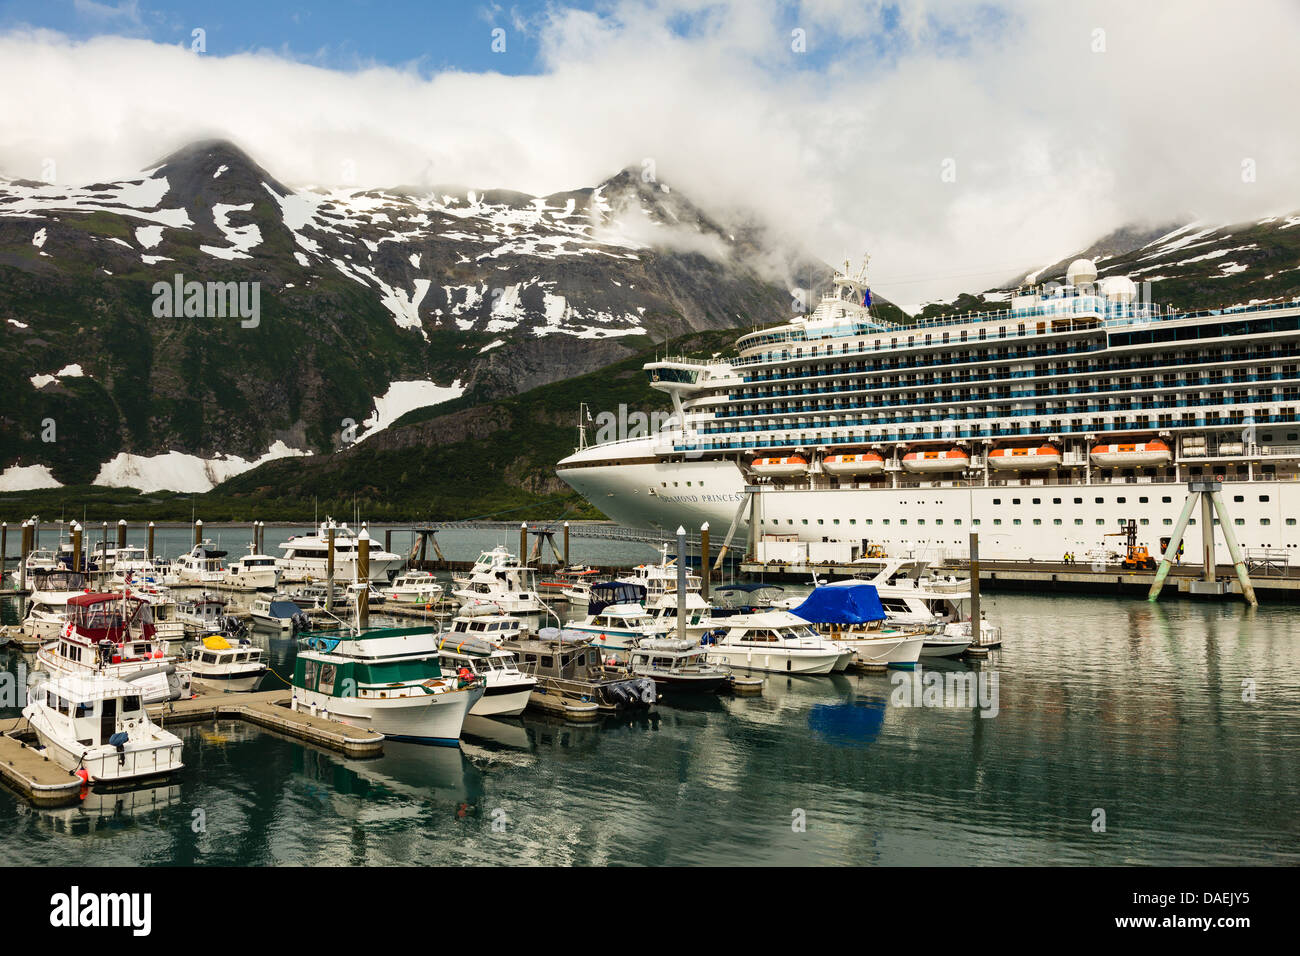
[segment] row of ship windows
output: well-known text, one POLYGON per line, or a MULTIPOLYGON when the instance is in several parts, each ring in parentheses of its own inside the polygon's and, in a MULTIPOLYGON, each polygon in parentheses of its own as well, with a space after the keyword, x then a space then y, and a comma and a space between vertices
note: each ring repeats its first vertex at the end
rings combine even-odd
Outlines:
MULTIPOLYGON (((1261 518, 1257 520, 1261 526, 1271 526, 1271 518, 1261 518)), ((1288 527, 1297 525, 1296 518, 1286 518, 1285 523, 1288 527)), ((1094 523, 1098 526, 1106 526, 1109 522, 1105 519, 1097 518, 1094 523)), ((1233 524, 1237 526, 1244 526, 1246 522, 1244 518, 1236 518, 1233 524)), ((1137 524, 1145 526, 1150 524, 1150 518, 1138 519, 1137 524)), ((1081 518, 1074 518, 1073 524, 1081 527, 1086 522, 1081 518)), ((1011 519, 1012 526, 1022 526, 1022 518, 1011 519)), ((1161 521, 1163 526, 1172 526, 1173 519, 1165 518, 1161 521)), ((1000 518, 994 518, 991 523, 995 526, 1001 526, 1004 521, 1000 518)), ((976 518, 971 521, 972 526, 981 526, 983 519, 976 518)), ((1038 526, 1043 525, 1043 519, 1034 518, 1031 525, 1038 526)), ((768 519, 768 523, 775 526, 780 526, 780 519, 768 519)), ((908 526, 908 518, 898 519, 899 526, 908 526)), ((1063 519, 1057 518, 1051 522, 1056 526, 1063 526, 1063 519)), ((915 524, 919 526, 926 526, 926 519, 916 519, 915 524)), ((881 525, 887 526, 891 525, 891 519, 881 519, 881 525)), ((957 527, 963 524, 962 519, 958 518, 951 522, 957 527)), ((941 527, 944 523, 944 519, 934 519, 934 524, 941 527)), ((864 519, 864 524, 870 526, 874 524, 874 519, 864 519)), ((833 525, 841 525, 841 519, 832 519, 833 525)), ((848 519, 849 525, 857 525, 857 519, 848 519)), ((1197 519, 1189 518, 1189 525, 1196 525, 1197 519)), ((786 525, 794 525, 794 519, 786 519, 786 525)), ((825 519, 817 519, 817 525, 825 525, 825 519)), ((800 524, 809 525, 809 519, 803 518, 800 524)), ((1212 522, 1216 526, 1221 523, 1216 516, 1212 522)))
MULTIPOLYGON (((1270 361, 1300 355, 1300 346, 1279 344, 1268 347, 1213 348, 1163 352, 1144 357, 1124 356, 1071 360, 1072 364, 1038 363, 1032 372, 1042 375, 1104 375, 1174 366, 1270 361)), ((747 384, 871 372, 888 372, 952 366, 961 367, 984 362, 1005 362, 1054 357, 1102 349, 1018 350, 1004 348, 995 350, 982 350, 964 355, 944 353, 932 354, 924 359, 917 358, 799 365, 768 373, 743 376, 742 381, 747 384)), ((990 369, 1001 378, 1027 375, 1030 370, 1012 373, 990 369)))

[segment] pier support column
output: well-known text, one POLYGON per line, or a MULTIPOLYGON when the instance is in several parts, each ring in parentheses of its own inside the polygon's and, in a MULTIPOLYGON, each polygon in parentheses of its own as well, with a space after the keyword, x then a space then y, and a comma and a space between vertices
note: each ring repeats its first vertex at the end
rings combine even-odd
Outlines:
POLYGON ((1221 492, 1217 490, 1209 494, 1218 515, 1225 539, 1246 602, 1252 606, 1258 606, 1258 602, 1235 535, 1221 492))
POLYGON ((1214 583, 1216 574, 1216 563, 1214 549, 1212 503, 1210 495, 1202 492, 1201 496, 1202 541, 1203 551, 1203 580, 1208 583, 1214 583))
POLYGON ((117 548, 121 549, 126 547, 128 526, 125 519, 119 519, 117 526, 117 548))
POLYGON ((709 522, 705 521, 701 526, 701 563, 702 597, 707 605, 709 599, 711 574, 710 557, 709 522))
POLYGON ((1167 548, 1163 556, 1155 577, 1148 593, 1148 600, 1153 602, 1158 598, 1168 574, 1172 567, 1173 561, 1180 548, 1196 502, 1197 494, 1189 492, 1167 548))
POLYGON ((72 561, 72 570, 78 572, 82 570, 82 527, 74 521, 72 525, 72 546, 73 550, 72 561))
POLYGON ((566 521, 563 525, 563 564, 566 568, 570 566, 570 524, 566 521))
POLYGON ((969 536, 969 556, 971 599, 970 615, 971 619, 972 646, 979 646, 981 642, 980 574, 979 561, 979 536, 977 532, 971 532, 969 536))
POLYGON ((687 547, 686 542, 686 532, 683 525, 679 525, 676 533, 677 539, 677 635, 679 640, 686 640, 687 547))
POLYGON ((332 520, 327 530, 327 573, 326 584, 327 592, 325 608, 327 612, 333 612, 335 569, 335 528, 332 520))
POLYGON ((369 627, 369 552, 371 540, 367 529, 363 526, 362 533, 358 536, 357 571, 357 577, 361 587, 356 596, 357 614, 359 630, 363 631, 369 627))
POLYGON ((155 525, 153 521, 150 521, 147 527, 147 540, 146 549, 147 553, 146 557, 151 563, 155 556, 155 525))
POLYGON ((759 526, 759 504, 760 492, 758 486, 754 486, 750 494, 749 509, 748 557, 751 562, 758 562, 757 545, 761 538, 759 526))
POLYGON ((525 521, 520 527, 520 539, 518 559, 520 567, 527 565, 527 535, 528 529, 525 521))
POLYGON ((201 519, 197 519, 194 524, 193 539, 193 545, 197 546, 202 543, 202 535, 203 523, 201 519))

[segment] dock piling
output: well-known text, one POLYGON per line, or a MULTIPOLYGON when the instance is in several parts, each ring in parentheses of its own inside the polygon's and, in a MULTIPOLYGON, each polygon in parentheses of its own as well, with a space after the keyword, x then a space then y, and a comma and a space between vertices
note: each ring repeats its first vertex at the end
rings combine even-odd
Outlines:
POLYGON ((80 525, 74 521, 72 525, 72 545, 73 549, 72 564, 72 571, 79 572, 83 569, 82 560, 82 529, 80 525))
POLYGON ((369 549, 371 540, 367 528, 363 525, 361 533, 358 537, 357 544, 357 577, 360 587, 356 597, 356 603, 359 629, 364 631, 369 625, 369 549))
POLYGON ((676 532, 677 538, 677 636, 679 640, 686 640, 686 615, 687 571, 686 534, 684 526, 679 525, 676 532))
POLYGON ((119 519, 117 526, 117 541, 116 545, 118 549, 125 548, 127 543, 127 536, 128 526, 125 519, 119 519))
POLYGON ((570 526, 568 520, 563 523, 563 567, 570 567, 570 526))
POLYGON ((527 525, 524 521, 520 526, 519 548, 518 557, 521 566, 527 563, 527 525))
POLYGON ((147 559, 151 561, 155 558, 155 525, 153 521, 150 521, 147 527, 147 559))
POLYGON ((193 545, 197 546, 202 543, 202 533, 203 523, 201 519, 198 519, 194 522, 193 545))
POLYGON ((326 611, 333 612, 333 606, 335 571, 335 530, 333 521, 330 521, 327 531, 327 550, 326 611))
POLYGON ((702 597, 706 604, 709 600, 710 582, 712 571, 709 562, 710 557, 709 524, 706 520, 701 526, 701 559, 702 597))

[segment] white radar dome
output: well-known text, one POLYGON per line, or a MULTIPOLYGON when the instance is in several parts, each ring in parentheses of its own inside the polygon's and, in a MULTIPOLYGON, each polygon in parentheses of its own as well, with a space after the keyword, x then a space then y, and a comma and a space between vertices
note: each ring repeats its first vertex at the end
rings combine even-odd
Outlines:
POLYGON ((1068 283, 1072 285, 1090 284, 1097 279, 1097 268, 1092 260, 1081 258, 1071 263, 1066 274, 1068 283))
POLYGON ((1127 276, 1109 276, 1102 280, 1099 286, 1100 293, 1108 299, 1115 302, 1130 303, 1136 299, 1137 290, 1135 282, 1127 276))

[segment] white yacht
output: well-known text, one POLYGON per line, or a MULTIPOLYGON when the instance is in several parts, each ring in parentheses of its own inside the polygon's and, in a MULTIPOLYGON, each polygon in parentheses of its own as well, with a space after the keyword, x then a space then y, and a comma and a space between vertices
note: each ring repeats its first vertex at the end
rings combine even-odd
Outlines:
POLYGON ((232 562, 226 567, 223 583, 226 587, 249 590, 274 589, 280 584, 281 571, 274 556, 256 553, 254 546, 250 544, 249 553, 232 562))
MULTIPOLYGON (((661 547, 660 561, 656 564, 643 564, 634 568, 631 574, 618 579, 644 587, 646 592, 646 602, 657 602, 667 594, 675 595, 677 591, 679 569, 675 558, 668 558, 668 544, 664 543, 661 547)), ((686 576, 686 588, 689 593, 700 593, 702 586, 702 579, 700 575, 688 570, 686 576)))
MULTIPOLYGON (((699 592, 688 591, 685 597, 686 609, 686 622, 685 631, 686 637, 698 643, 706 633, 718 626, 719 622, 712 617, 712 609, 699 592)), ((646 600, 645 609, 650 615, 656 629, 675 637, 678 633, 678 597, 676 593, 665 593, 654 601, 646 600)))
POLYGON ((432 572, 414 570, 399 574, 392 582, 380 589, 386 599, 398 604, 425 605, 437 602, 443 593, 443 586, 435 580, 432 572))
MULTIPOLYGON (((55 551, 47 549, 39 549, 30 551, 25 561, 27 576, 29 583, 35 574, 59 570, 63 567, 55 551)), ((13 588, 18 588, 22 577, 22 568, 19 567, 10 572, 13 588)))
POLYGON ((766 611, 752 614, 739 614, 725 618, 721 623, 726 631, 713 643, 708 645, 707 659, 735 668, 793 674, 828 674, 845 668, 853 652, 822 636, 809 622, 786 611, 766 611))
POLYGON ((592 647, 600 650, 603 660, 626 661, 630 652, 644 639, 668 637, 667 633, 640 603, 645 598, 645 589, 643 585, 620 581, 593 585, 591 602, 586 617, 565 624, 565 631, 577 633, 590 640, 592 647))
MULTIPOLYGON (((884 611, 891 623, 900 625, 930 628, 921 657, 959 656, 970 644, 969 610, 971 594, 969 579, 933 573, 924 559, 886 558, 876 562, 879 566, 876 571, 850 581, 836 582, 835 587, 863 581, 876 587, 884 611)), ((982 641, 991 645, 1001 643, 1000 626, 984 620, 982 626, 982 641)))
POLYGON ((147 703, 189 696, 188 681, 176 671, 177 658, 167 655, 164 642, 158 636, 153 625, 150 605, 141 598, 120 593, 86 592, 68 599, 67 620, 58 638, 41 647, 36 654, 36 666, 55 678, 93 675, 97 673, 124 681, 137 688, 147 703))
POLYGON ((635 676, 652 678, 658 686, 686 692, 705 693, 718 690, 730 683, 732 677, 730 668, 724 664, 708 661, 708 651, 693 639, 663 638, 651 638, 639 642, 629 655, 628 668, 635 676))
POLYGON ((250 608, 250 617, 255 625, 286 634, 310 627, 310 619, 295 601, 287 595, 280 594, 271 598, 261 597, 254 600, 250 608))
POLYGON ((162 776, 182 769, 182 741, 176 736, 152 723, 145 710, 140 687, 96 672, 44 681, 30 688, 23 715, 49 758, 88 783, 115 782, 162 776))
POLYGON ((463 723, 470 710, 484 696, 486 681, 481 677, 461 678, 444 670, 438 648, 439 636, 426 627, 408 628, 373 628, 360 631, 354 628, 317 632, 300 640, 294 671, 292 705, 296 709, 324 710, 331 718, 371 729, 390 737, 451 746, 457 746, 463 723))
POLYGON ((193 647, 188 660, 182 667, 190 672, 192 686, 214 692, 247 692, 255 689, 267 671, 267 665, 262 658, 262 650, 245 637, 233 644, 220 636, 209 636, 193 647))
POLYGON ((505 613, 530 615, 546 613, 547 607, 535 589, 535 569, 514 564, 502 564, 488 571, 479 572, 472 575, 468 584, 453 591, 453 595, 462 606, 486 603, 494 605, 505 613))
POLYGON ((453 584, 460 589, 468 586, 475 575, 491 572, 499 567, 516 564, 516 557, 503 545, 498 545, 492 549, 481 552, 469 570, 462 574, 453 574, 453 584))
POLYGON ((38 569, 28 579, 28 586, 31 591, 30 602, 27 613, 22 622, 22 630, 31 637, 42 640, 53 640, 62 632, 67 620, 67 601, 84 592, 87 585, 87 579, 84 573, 62 569, 56 570, 38 569))
POLYGON ((143 547, 124 546, 113 550, 111 568, 113 581, 115 585, 142 580, 154 575, 156 570, 154 563, 143 547))
POLYGON ((199 637, 214 635, 235 634, 241 629, 241 622, 227 614, 229 603, 224 598, 204 593, 196 597, 184 598, 178 601, 176 616, 183 624, 188 632, 199 637))
MULTIPOLYGON (((936 559, 967 559, 970 532, 980 532, 983 559, 1059 561, 1064 553, 1108 549, 1107 534, 1132 519, 1154 554, 1170 536, 1193 480, 1220 480, 1241 549, 1284 556, 1300 547, 1300 495, 1300 301, 1286 299, 1192 311, 1160 306, 1126 276, 1099 274, 1096 263, 1078 259, 1064 281, 1008 291, 999 309, 898 324, 874 315, 864 272, 836 274, 832 292, 810 314, 739 336, 732 355, 709 359, 666 357, 646 364, 652 386, 669 394, 675 414, 669 427, 647 437, 587 443, 584 431, 575 452, 557 464, 558 475, 619 525, 666 530, 708 522, 752 539, 755 560, 847 562, 875 549, 936 559)), ((1219 539, 1214 560, 1232 565, 1226 542, 1219 539)))
POLYGON ((185 586, 209 586, 225 584, 226 572, 223 560, 228 553, 215 548, 210 540, 205 540, 195 545, 188 553, 177 558, 173 565, 173 570, 178 584, 185 586))
MULTIPOLYGON (((328 570, 328 534, 330 527, 334 528, 334 573, 336 581, 356 580, 357 576, 358 538, 345 523, 338 524, 327 518, 314 534, 291 537, 278 546, 285 552, 276 562, 282 573, 281 580, 285 582, 324 581, 328 570)), ((368 552, 369 580, 383 584, 403 566, 405 560, 402 556, 385 550, 372 541, 368 552)))
POLYGON ((492 604, 479 604, 464 607, 452 619, 445 634, 452 639, 474 639, 486 641, 499 647, 504 641, 518 639, 523 636, 524 626, 522 619, 504 613, 492 604))

